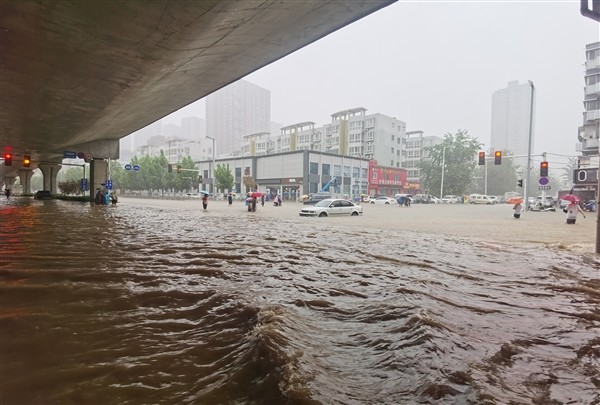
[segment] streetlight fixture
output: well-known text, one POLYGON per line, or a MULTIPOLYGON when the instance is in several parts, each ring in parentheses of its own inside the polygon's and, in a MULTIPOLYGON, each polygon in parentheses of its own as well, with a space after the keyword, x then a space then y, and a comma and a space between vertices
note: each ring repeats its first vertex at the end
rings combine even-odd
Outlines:
POLYGON ((205 138, 212 140, 212 163, 210 172, 211 182, 211 192, 214 196, 215 190, 215 180, 214 176, 215 168, 215 140, 213 137, 205 136, 205 138))

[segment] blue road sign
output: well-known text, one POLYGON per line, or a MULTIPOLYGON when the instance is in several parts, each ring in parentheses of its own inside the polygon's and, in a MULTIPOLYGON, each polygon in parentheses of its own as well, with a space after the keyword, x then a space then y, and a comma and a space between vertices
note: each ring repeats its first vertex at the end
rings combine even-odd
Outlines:
POLYGON ((133 166, 133 170, 135 171, 139 171, 140 170, 140 166, 136 164, 136 165, 133 166))
POLYGON ((132 169, 132 168, 131 164, 127 164, 123 167, 126 168, 124 169, 128 171, 132 169))
POLYGON ((539 185, 544 186, 548 185, 549 183, 549 181, 548 177, 540 177, 538 181, 539 185))
POLYGON ((88 191, 88 180, 86 178, 82 178, 84 179, 81 179, 81 187, 82 191, 88 191))
POLYGON ((77 157, 77 155, 75 151, 64 151, 64 158, 66 158, 73 159, 77 157))
POLYGON ((105 186, 107 190, 113 189, 112 188, 112 180, 106 180, 105 186))

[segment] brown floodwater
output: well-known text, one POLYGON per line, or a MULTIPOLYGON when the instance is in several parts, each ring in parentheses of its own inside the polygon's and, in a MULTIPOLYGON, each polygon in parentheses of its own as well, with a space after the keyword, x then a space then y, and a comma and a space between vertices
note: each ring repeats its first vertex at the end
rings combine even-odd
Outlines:
POLYGON ((0 315, 0 404, 536 404, 600 404, 600 258, 596 255, 549 248, 535 243, 491 244, 469 239, 391 229, 354 229, 352 223, 318 218, 274 218, 250 214, 239 208, 202 213, 197 208, 124 205, 109 208, 55 200, 39 201, 19 198, 1 202, 0 315))

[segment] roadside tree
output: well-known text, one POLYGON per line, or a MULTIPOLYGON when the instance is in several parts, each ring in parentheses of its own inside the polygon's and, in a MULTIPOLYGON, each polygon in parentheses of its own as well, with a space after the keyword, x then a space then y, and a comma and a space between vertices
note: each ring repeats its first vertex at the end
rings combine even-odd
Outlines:
POLYGON ((473 175, 476 164, 475 157, 482 144, 476 139, 469 136, 467 130, 458 130, 456 134, 447 133, 444 137, 444 141, 440 144, 425 148, 428 158, 422 160, 419 166, 421 169, 421 180, 423 188, 429 194, 436 195, 440 194, 442 175, 442 165, 444 165, 444 185, 442 193, 446 195, 450 194, 462 196, 472 183, 473 175))
POLYGON ((217 189, 222 190, 232 190, 235 183, 235 180, 230 168, 224 165, 218 164, 215 170, 215 177, 216 181, 217 189))

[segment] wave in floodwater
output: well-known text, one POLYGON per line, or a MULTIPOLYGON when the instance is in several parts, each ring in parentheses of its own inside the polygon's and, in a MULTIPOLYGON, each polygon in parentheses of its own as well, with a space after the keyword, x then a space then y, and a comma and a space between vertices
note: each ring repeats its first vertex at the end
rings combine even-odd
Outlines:
POLYGON ((333 221, 275 220, 241 213, 208 215, 187 209, 124 206, 109 208, 57 201, 7 203, 1 207, 0 332, 2 404, 145 404, 149 403, 238 404, 600 404, 600 262, 597 256, 550 250, 536 245, 487 244, 400 231, 360 230, 333 221))

